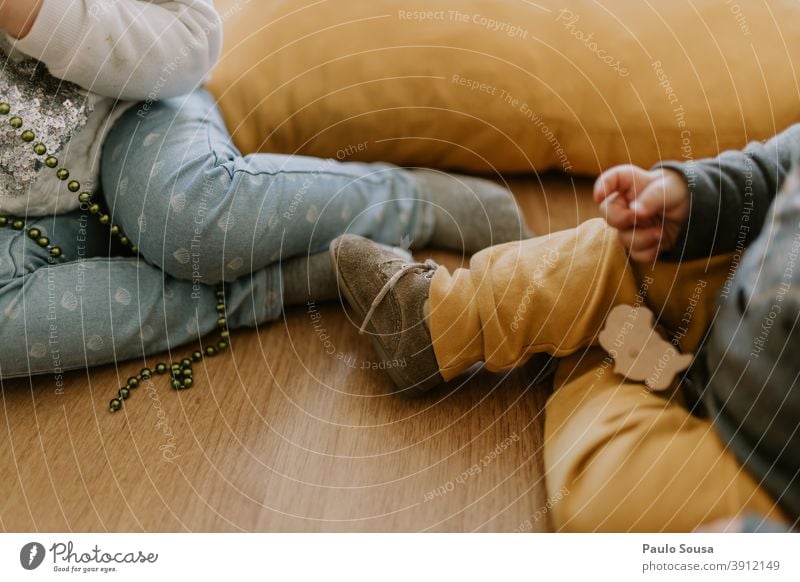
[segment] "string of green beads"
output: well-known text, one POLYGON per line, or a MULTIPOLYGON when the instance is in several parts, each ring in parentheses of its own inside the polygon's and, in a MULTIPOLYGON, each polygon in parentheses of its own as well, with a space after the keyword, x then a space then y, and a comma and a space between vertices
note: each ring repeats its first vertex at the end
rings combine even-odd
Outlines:
MULTIPOLYGON (((193 387, 193 364, 201 361, 207 357, 212 357, 229 348, 229 333, 227 323, 224 288, 220 288, 216 293, 217 302, 216 310, 219 315, 217 322, 220 337, 216 344, 206 346, 204 351, 195 351, 180 361, 169 365, 163 362, 156 363, 153 370, 144 367, 137 376, 129 377, 126 384, 118 389, 117 396, 110 401, 109 408, 112 413, 121 410, 124 401, 145 381, 151 380, 154 372, 160 376, 171 371, 171 386, 178 391, 193 387)), ((111 217, 101 211, 101 205, 92 201, 93 197, 90 192, 81 192, 78 196, 79 203, 86 206, 89 213, 96 216, 101 224, 110 226, 110 233, 118 238, 122 245, 129 248, 133 254, 138 254, 138 247, 132 243, 117 224, 111 224, 111 217)), ((45 156, 44 165, 51 169, 57 169, 56 176, 61 181, 69 181, 70 173, 68 169, 59 167, 59 159, 48 153, 47 148, 43 143, 35 143, 32 149, 37 156, 45 156)), ((28 237, 47 250, 52 257, 59 258, 63 255, 61 248, 52 245, 48 237, 39 228, 33 227, 27 230, 28 237)), ((25 221, 19 217, 0 216, 0 227, 11 226, 14 230, 22 231, 25 227, 25 221)), ((32 130, 23 129, 19 137, 26 143, 32 143, 37 137, 32 130)), ((7 121, 13 129, 21 129, 25 122, 18 116, 13 116, 7 121)), ((81 183, 74 179, 67 182, 67 189, 73 193, 80 192, 81 183)), ((9 103, 0 102, 0 116, 7 116, 12 112, 9 103)))
MULTIPOLYGON (((46 249, 51 257, 56 258, 60 258, 63 253, 59 247, 51 245, 49 239, 43 235, 40 229, 34 227, 27 230, 28 237, 41 247, 46 249)), ((25 221, 16 217, 0 216, 0 228, 8 226, 15 230, 20 231, 25 229, 25 221)))
MULTIPOLYGON (((47 155, 44 162, 47 167, 53 169, 57 168, 56 175, 59 180, 64 181, 68 180, 67 189, 73 193, 78 193, 81 188, 80 182, 76 180, 69 180, 70 174, 69 170, 65 168, 58 168, 59 164, 59 159, 52 155, 47 155)), ((117 236, 119 241, 124 247, 128 247, 133 254, 138 254, 138 249, 122 231, 119 226, 113 225, 110 230, 112 235, 117 236)), ((100 204, 94 203, 87 207, 90 213, 98 216, 99 222, 104 225, 109 225, 111 222, 110 216, 101 212, 100 204)), ((41 143, 36 143, 33 148, 35 153, 39 156, 43 156, 47 154, 47 149, 45 145, 41 143)), ((81 192, 78 197, 80 204, 88 204, 92 199, 92 194, 88 192, 81 192)), ((20 137, 27 142, 32 142, 35 138, 35 133, 29 130, 24 130, 20 137)), ((50 254, 61 257, 60 249, 50 254)), ((3 111, 2 103, 0 103, 0 111, 3 111)))
POLYGON ((120 388, 116 397, 109 402, 109 411, 114 412, 121 410, 124 401, 130 397, 131 391, 140 386, 143 381, 152 379, 153 372, 158 375, 170 374, 170 386, 177 391, 189 389, 194 386, 193 371, 193 365, 200 362, 208 357, 212 357, 225 350, 229 347, 229 332, 225 315, 225 290, 221 288, 216 291, 217 311, 223 315, 217 321, 220 337, 215 345, 206 346, 205 351, 195 350, 189 355, 178 361, 168 364, 164 362, 158 362, 153 369, 143 368, 138 376, 129 378, 125 386, 120 388))
MULTIPOLYGON (((67 168, 59 168, 59 162, 58 158, 47 152, 47 147, 42 143, 36 143, 33 147, 34 153, 38 156, 45 156, 44 163, 48 168, 57 170, 56 175, 60 181, 69 181, 66 186, 71 193, 78 193, 82 187, 78 180, 69 180, 70 173, 67 168)), ((130 239, 124 234, 119 226, 114 225, 110 227, 112 235, 117 236, 120 243, 134 254, 138 254, 138 247, 132 244, 130 239)), ((97 216, 102 225, 111 225, 111 219, 109 215, 102 213, 100 205, 92 202, 87 208, 90 213, 97 216)), ((37 137, 31 129, 23 129, 19 138, 28 143, 33 142, 37 137)), ((18 116, 9 117, 8 124, 15 129, 21 129, 24 124, 23 120, 18 116)), ((82 205, 89 204, 92 199, 92 194, 88 192, 81 192, 78 197, 82 205)), ((0 102, 0 116, 8 116, 11 112, 11 105, 5 102, 0 102)), ((20 231, 24 228, 24 220, 15 218, 11 226, 20 231)), ((51 255, 58 258, 62 255, 61 249, 52 246, 51 255)), ((39 237, 31 237, 37 241, 39 237)), ((40 246, 46 247, 47 243, 40 246)))

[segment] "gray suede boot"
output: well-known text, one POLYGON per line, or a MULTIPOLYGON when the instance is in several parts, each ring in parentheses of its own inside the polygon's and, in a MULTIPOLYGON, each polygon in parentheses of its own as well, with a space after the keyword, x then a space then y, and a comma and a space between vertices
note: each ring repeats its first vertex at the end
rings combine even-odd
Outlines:
POLYGON ((432 278, 438 266, 430 260, 425 263, 408 262, 371 241, 357 235, 343 235, 332 242, 330 248, 331 260, 338 280, 340 292, 348 302, 361 322, 361 333, 369 332, 382 362, 380 367, 385 368, 400 390, 425 391, 443 382, 436 359, 427 322, 427 302, 432 278))

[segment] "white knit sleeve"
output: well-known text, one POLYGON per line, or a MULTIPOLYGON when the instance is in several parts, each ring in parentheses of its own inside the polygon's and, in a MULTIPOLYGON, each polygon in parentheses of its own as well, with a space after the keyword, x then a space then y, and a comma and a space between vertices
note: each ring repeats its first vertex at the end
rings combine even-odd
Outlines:
POLYGON ((210 0, 44 0, 40 13, 29 34, 14 43, 15 48, 43 62, 54 76, 70 81, 97 94, 123 100, 151 100, 162 99, 190 92, 202 83, 219 56, 222 35, 220 19, 210 0))

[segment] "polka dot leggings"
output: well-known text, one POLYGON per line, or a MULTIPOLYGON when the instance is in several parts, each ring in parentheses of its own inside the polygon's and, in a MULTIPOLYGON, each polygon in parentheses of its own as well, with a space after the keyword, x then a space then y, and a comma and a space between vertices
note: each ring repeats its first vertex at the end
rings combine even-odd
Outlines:
POLYGON ((37 227, 63 249, 63 259, 55 261, 22 231, 0 229, 0 352, 0 378, 53 373, 147 356, 194 342, 216 328, 215 285, 225 281, 228 325, 232 329, 272 321, 282 313, 281 261, 326 250, 332 239, 347 231, 391 245, 411 242, 414 248, 424 247, 433 231, 433 211, 410 173, 391 165, 346 162, 348 155, 368 148, 370 143, 343 144, 336 161, 271 153, 242 156, 235 147, 211 96, 202 91, 147 107, 132 107, 115 123, 103 146, 101 174, 102 190, 112 218, 140 249, 142 260, 115 255, 106 230, 84 210, 53 217, 28 218, 28 225, 37 227))

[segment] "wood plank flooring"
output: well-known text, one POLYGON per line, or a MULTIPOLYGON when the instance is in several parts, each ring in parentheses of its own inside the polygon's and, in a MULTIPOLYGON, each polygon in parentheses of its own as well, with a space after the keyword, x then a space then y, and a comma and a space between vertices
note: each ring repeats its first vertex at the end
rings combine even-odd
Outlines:
MULTIPOLYGON (((257 330, 234 333, 232 352, 195 368, 196 387, 176 394, 161 381, 140 388, 121 413, 111 415, 106 408, 114 387, 142 366, 136 362, 68 375, 63 393, 57 395, 52 377, 3 382, 0 421, 0 531, 502 531, 547 529, 547 518, 534 519, 546 503, 541 464, 544 388, 536 384, 534 366, 500 377, 481 372, 418 400, 393 395, 385 373, 360 367, 373 359, 371 348, 338 304, 317 307, 329 344, 322 340, 307 308, 290 309, 283 320, 257 330)), ((569 227, 595 214, 587 181, 551 176, 510 182, 537 233, 569 227)), ((432 256, 452 267, 459 260, 437 252, 432 256)))

